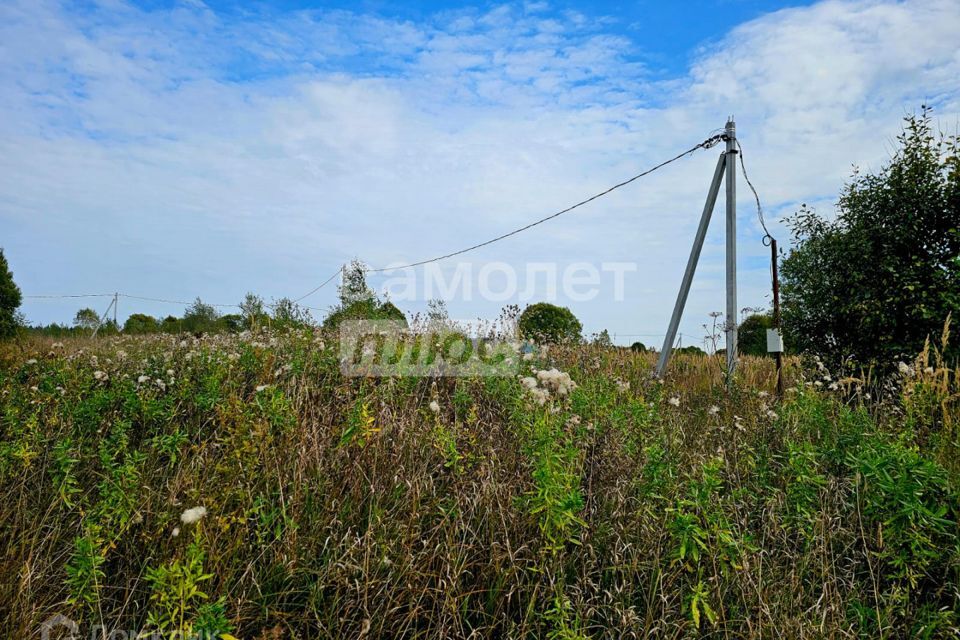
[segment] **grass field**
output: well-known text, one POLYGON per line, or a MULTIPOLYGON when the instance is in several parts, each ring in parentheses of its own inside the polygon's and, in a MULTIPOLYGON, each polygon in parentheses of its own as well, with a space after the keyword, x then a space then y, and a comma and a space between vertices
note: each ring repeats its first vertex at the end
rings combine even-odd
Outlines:
POLYGON ((847 638, 956 637, 960 623, 958 375, 928 355, 905 365, 895 381, 878 386, 789 360, 786 397, 775 400, 771 360, 743 358, 734 391, 727 395, 718 358, 680 355, 664 383, 650 378, 655 355, 587 346, 554 348, 521 365, 523 377, 552 367, 569 374, 576 388, 558 389, 555 378, 351 378, 341 376, 334 341, 312 331, 237 336, 116 338, 4 344, 0 372, 0 637, 39 637, 41 622, 61 613, 88 629, 101 625, 117 638, 158 631, 160 637, 315 638, 528 638, 719 637, 847 638))

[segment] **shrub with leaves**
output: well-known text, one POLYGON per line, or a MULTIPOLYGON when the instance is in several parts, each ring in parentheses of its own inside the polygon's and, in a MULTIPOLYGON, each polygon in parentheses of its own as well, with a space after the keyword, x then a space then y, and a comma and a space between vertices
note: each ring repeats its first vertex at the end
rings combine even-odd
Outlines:
POLYGON ((859 363, 890 371, 898 361, 922 351, 925 339, 938 335, 949 313, 960 308, 960 158, 957 137, 950 139, 934 134, 929 111, 925 110, 920 115, 907 117, 904 131, 898 138, 900 144, 889 163, 875 174, 856 174, 840 195, 836 220, 830 220, 805 207, 791 218, 795 246, 782 263, 783 321, 789 344, 799 350, 817 354, 835 364, 851 356, 859 363))

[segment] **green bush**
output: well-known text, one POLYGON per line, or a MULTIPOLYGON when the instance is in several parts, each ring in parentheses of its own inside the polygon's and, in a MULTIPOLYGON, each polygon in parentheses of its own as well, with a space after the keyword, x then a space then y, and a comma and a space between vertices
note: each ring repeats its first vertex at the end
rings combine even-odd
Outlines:
POLYGON ((202 302, 198 297, 191 306, 186 309, 184 316, 181 322, 182 330, 190 332, 211 332, 216 330, 219 315, 213 306, 202 302))
POLYGON ((160 330, 160 325, 154 317, 145 314, 137 313, 128 317, 123 327, 124 334, 142 334, 155 333, 160 330))
POLYGON ((761 356, 767 355, 766 330, 773 327, 773 317, 768 313, 753 314, 744 319, 738 328, 738 350, 742 355, 761 356))
POLYGON ((581 341, 582 324, 568 308, 542 302, 528 306, 520 316, 519 329, 522 337, 542 343, 560 344, 565 343, 575 343, 581 341))
POLYGON ((394 305, 390 302, 381 302, 377 296, 367 285, 365 279, 366 267, 362 263, 355 261, 345 269, 344 280, 339 289, 340 302, 323 321, 323 328, 329 330, 336 330, 344 320, 392 320, 400 322, 406 328, 407 321, 403 313, 394 305))
POLYGON ((899 137, 900 146, 887 166, 872 175, 855 174, 840 196, 836 220, 827 220, 804 206, 791 220, 795 248, 782 262, 783 321, 789 343, 836 364, 851 355, 861 365, 875 364, 883 368, 894 367, 898 359, 920 352, 928 336, 938 336, 949 313, 960 308, 960 162, 957 137, 947 140, 934 135, 928 110, 920 116, 907 117, 905 130, 899 137))

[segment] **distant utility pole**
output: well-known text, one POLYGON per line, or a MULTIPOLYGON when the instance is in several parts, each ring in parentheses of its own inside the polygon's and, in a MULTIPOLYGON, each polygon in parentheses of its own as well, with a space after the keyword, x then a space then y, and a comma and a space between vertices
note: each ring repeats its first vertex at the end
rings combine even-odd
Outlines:
POLYGON ((661 378, 666 370, 692 281, 699 259, 708 227, 719 193, 721 182, 726 182, 726 323, 727 381, 730 386, 737 362, 737 294, 736 271, 736 153, 736 129, 732 116, 726 123, 724 137, 726 144, 725 151, 720 154, 688 260, 668 329, 656 368, 656 375, 661 378))
POLYGON ((114 321, 116 325, 116 307, 118 295, 116 292, 113 298, 101 317, 99 318, 98 323, 93 332, 92 337, 96 337, 101 327, 106 320, 110 311, 112 307, 114 311, 114 321))
POLYGON ((117 321, 118 293, 115 292, 113 302, 113 308, 114 322, 115 328, 119 330, 119 327, 117 321))

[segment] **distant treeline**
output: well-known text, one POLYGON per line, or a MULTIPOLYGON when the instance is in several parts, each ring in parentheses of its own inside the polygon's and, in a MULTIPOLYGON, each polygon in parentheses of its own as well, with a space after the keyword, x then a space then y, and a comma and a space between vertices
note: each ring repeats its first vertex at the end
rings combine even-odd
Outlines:
POLYGON ((291 301, 284 298, 272 306, 269 314, 262 299, 253 294, 247 294, 245 301, 238 306, 241 313, 221 315, 214 306, 204 303, 199 298, 186 309, 182 317, 171 315, 161 318, 138 312, 129 316, 121 327, 111 319, 102 319, 95 310, 88 308, 81 309, 77 312, 71 325, 53 324, 23 327, 24 331, 32 334, 59 337, 90 335, 95 331, 100 335, 110 335, 122 332, 129 335, 142 335, 160 333, 176 334, 185 332, 196 333, 238 332, 263 326, 305 326, 313 322, 309 312, 291 301))

